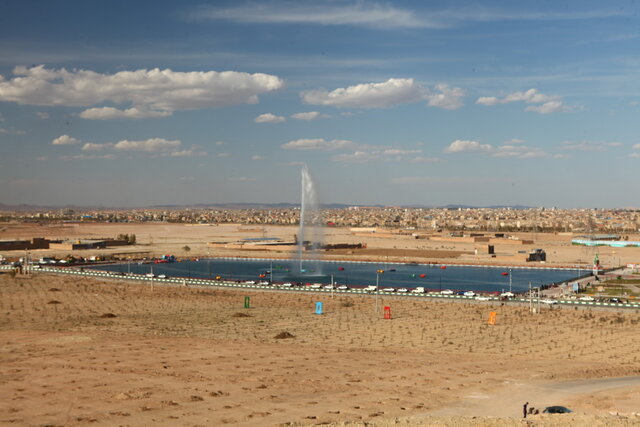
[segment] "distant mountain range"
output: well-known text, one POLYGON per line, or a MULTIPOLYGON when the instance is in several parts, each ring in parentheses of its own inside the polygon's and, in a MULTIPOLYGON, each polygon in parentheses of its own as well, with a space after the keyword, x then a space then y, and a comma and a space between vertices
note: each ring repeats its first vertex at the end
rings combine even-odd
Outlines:
MULTIPOLYGON (((285 209, 291 209, 299 207, 299 204, 289 203, 233 203, 211 204, 173 205, 158 205, 134 207, 116 207, 94 206, 66 205, 53 206, 51 205, 31 205, 27 204, 11 205, 0 203, 0 211, 45 211, 65 209, 71 209, 80 211, 91 210, 119 210, 142 209, 165 209, 169 210, 190 209, 285 209)), ((507 206, 509 205, 479 206, 451 204, 443 206, 432 206, 412 204, 413 205, 362 205, 350 204, 331 203, 319 205, 323 209, 343 209, 354 206, 361 207, 372 207, 377 208, 392 207, 418 209, 420 208, 425 209, 435 208, 446 209, 475 209, 479 208, 502 209, 508 208, 516 210, 521 210, 532 209, 532 207, 519 205, 507 206)))

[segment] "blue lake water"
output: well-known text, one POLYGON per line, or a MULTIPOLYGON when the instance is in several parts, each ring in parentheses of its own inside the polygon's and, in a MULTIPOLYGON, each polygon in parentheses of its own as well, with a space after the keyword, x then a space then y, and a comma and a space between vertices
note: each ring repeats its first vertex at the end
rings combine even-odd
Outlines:
POLYGON ((435 290, 442 289, 485 291, 499 291, 508 290, 510 279, 513 292, 523 292, 529 289, 529 282, 533 287, 571 280, 580 275, 584 276, 589 271, 573 269, 527 268, 457 266, 449 265, 444 269, 439 265, 379 263, 366 263, 327 261, 303 263, 303 268, 307 269, 307 275, 300 277, 294 276, 299 268, 298 262, 278 260, 245 260, 216 258, 211 260, 188 261, 159 264, 148 264, 128 263, 94 267, 98 269, 143 274, 152 272, 157 275, 164 274, 170 277, 213 278, 219 277, 229 280, 268 280, 271 276, 274 282, 297 282, 330 283, 333 277, 333 283, 364 286, 376 284, 376 275, 380 287, 404 287, 409 288, 422 287, 435 290), (313 271, 318 264, 322 271, 313 271), (384 269, 384 273, 375 273, 384 269))

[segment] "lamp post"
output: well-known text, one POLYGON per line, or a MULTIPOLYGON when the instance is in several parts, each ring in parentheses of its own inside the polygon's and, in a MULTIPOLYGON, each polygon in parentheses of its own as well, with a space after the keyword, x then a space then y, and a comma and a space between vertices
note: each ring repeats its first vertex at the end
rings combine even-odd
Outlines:
POLYGON ((380 290, 379 289, 379 275, 384 273, 384 270, 380 269, 379 269, 377 270, 376 271, 376 311, 380 310, 379 309, 378 307, 379 303, 380 290))
POLYGON ((509 292, 512 293, 512 270, 510 267, 509 272, 509 292))

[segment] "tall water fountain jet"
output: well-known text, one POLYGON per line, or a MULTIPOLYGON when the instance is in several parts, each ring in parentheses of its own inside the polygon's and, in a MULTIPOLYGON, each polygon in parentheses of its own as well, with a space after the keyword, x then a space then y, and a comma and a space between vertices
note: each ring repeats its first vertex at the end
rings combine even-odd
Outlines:
POLYGON ((315 186, 310 174, 306 165, 304 165, 301 172, 301 201, 298 240, 298 266, 300 275, 321 275, 320 266, 319 262, 312 263, 306 262, 311 268, 304 268, 303 261, 305 258, 318 261, 319 255, 319 250, 322 245, 323 235, 323 228, 321 216, 318 207, 317 196, 315 186))

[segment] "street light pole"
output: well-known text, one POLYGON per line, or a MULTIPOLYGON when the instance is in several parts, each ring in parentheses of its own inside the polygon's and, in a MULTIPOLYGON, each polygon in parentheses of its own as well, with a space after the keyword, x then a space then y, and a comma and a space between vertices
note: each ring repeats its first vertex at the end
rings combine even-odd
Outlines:
POLYGON ((378 310, 379 296, 379 269, 376 273, 376 306, 375 304, 376 313, 379 309, 378 310))
POLYGON ((509 272, 509 292, 512 293, 512 270, 510 267, 509 272))

